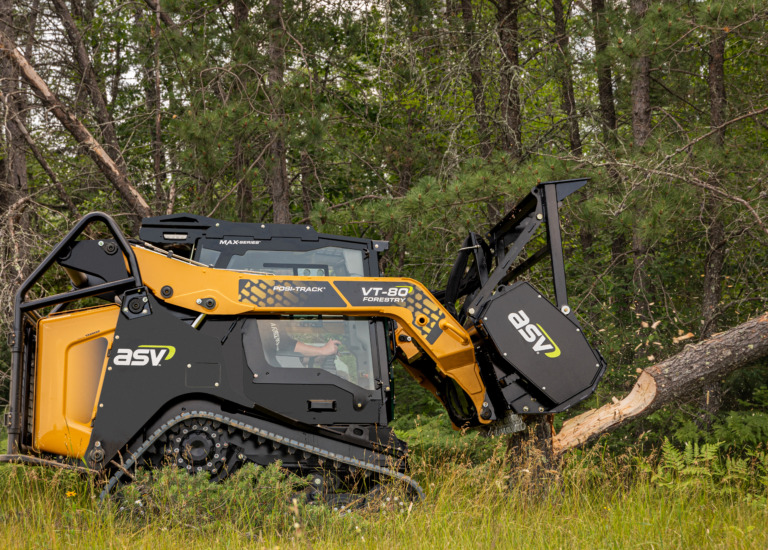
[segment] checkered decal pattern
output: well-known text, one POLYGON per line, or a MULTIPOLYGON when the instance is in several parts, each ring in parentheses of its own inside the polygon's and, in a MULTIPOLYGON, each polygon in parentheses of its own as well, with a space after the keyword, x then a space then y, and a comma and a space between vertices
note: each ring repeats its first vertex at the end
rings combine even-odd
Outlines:
POLYGON ((284 285, 284 282, 275 282, 271 281, 268 283, 262 280, 245 280, 241 279, 239 282, 239 301, 252 303, 257 306, 265 308, 270 307, 296 307, 300 305, 300 297, 294 293, 274 292, 273 287, 279 285, 284 285))
POLYGON ((357 307, 399 307, 409 310, 413 316, 411 325, 429 344, 434 344, 443 332, 438 323, 447 316, 434 299, 414 285, 408 284, 406 280, 373 281, 369 284, 358 281, 345 281, 339 280, 334 283, 345 298, 349 301, 350 305, 357 307), (426 323, 420 325, 417 321, 422 316, 426 319, 426 323), (401 293, 407 290, 407 295, 401 293))
POLYGON ((344 307, 345 305, 337 293, 328 283, 320 282, 309 283, 292 280, 277 281, 273 280, 266 281, 260 280, 240 279, 238 301, 253 304, 260 308, 290 308, 313 307, 344 307))
POLYGON ((414 289, 415 291, 407 296, 405 302, 405 307, 413 312, 414 318, 413 327, 420 332, 430 344, 434 343, 443 331, 439 327, 439 321, 445 317, 445 313, 439 309, 437 305, 431 300, 426 298, 418 289, 414 289), (422 313, 427 319, 427 323, 421 327, 416 321, 422 313))

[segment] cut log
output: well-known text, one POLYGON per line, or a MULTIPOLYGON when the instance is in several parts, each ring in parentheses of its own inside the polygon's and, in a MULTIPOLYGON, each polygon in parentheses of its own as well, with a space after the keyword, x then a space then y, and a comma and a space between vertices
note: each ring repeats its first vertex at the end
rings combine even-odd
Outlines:
POLYGON ((557 454, 593 441, 602 434, 612 431, 634 419, 651 413, 670 403, 687 401, 708 384, 740 368, 747 366, 768 355, 768 312, 760 316, 696 344, 686 346, 681 352, 642 371, 634 387, 625 398, 584 413, 566 421, 560 431, 553 437, 553 450, 557 454))

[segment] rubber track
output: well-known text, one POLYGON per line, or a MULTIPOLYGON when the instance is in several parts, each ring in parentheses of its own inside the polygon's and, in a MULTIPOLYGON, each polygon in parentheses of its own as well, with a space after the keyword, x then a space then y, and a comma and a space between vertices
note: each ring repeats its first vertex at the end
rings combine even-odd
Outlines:
POLYGON ((422 488, 410 477, 395 470, 359 460, 310 445, 234 420, 222 415, 205 411, 190 411, 181 414, 173 418, 158 428, 137 450, 110 479, 100 495, 101 500, 105 499, 127 471, 131 469, 138 460, 164 433, 177 424, 190 419, 201 418, 228 425, 268 440, 284 445, 330 460, 342 463, 406 482, 416 493, 421 501, 425 498, 422 488))

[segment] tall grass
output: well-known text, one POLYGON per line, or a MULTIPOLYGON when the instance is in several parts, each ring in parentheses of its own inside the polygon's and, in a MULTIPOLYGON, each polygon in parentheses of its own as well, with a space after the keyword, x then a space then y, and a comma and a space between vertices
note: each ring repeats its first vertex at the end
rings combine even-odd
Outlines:
POLYGON ((524 464, 511 475, 501 445, 495 445, 483 463, 472 463, 471 456, 434 448, 411 459, 411 469, 428 494, 425 502, 413 503, 404 498, 403 488, 394 486, 383 492, 375 503, 344 513, 291 498, 299 488, 277 468, 247 468, 219 486, 174 470, 141 476, 108 503, 98 503, 98 481, 61 471, 10 465, 0 468, 0 546, 7 548, 188 548, 527 548, 768 548, 768 459, 763 451, 740 460, 719 458, 711 449, 667 450, 659 457, 601 456, 599 450, 569 456, 562 468, 534 479, 524 464))

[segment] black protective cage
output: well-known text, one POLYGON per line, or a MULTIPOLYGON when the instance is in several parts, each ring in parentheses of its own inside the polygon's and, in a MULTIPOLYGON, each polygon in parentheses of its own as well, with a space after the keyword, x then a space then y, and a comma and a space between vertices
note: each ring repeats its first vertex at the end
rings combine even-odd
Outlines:
POLYGON ((11 350, 11 383, 6 424, 8 431, 8 453, 2 461, 8 461, 17 453, 28 449, 28 444, 22 437, 30 431, 30 412, 32 405, 32 385, 34 381, 34 359, 36 331, 36 324, 32 315, 38 310, 53 306, 53 313, 69 302, 109 293, 121 293, 129 289, 141 287, 142 282, 136 258, 128 242, 114 220, 103 212, 94 212, 83 217, 66 236, 48 255, 22 284, 15 295, 13 329, 9 339, 11 350), (126 256, 131 275, 120 279, 82 288, 74 288, 69 291, 41 298, 29 300, 27 295, 31 288, 44 276, 57 260, 71 248, 86 228, 101 221, 107 228, 119 250, 126 256))

